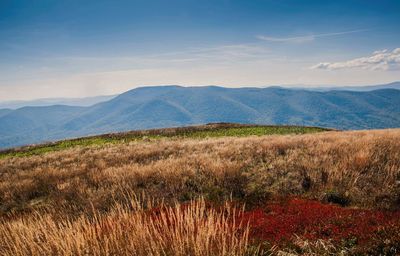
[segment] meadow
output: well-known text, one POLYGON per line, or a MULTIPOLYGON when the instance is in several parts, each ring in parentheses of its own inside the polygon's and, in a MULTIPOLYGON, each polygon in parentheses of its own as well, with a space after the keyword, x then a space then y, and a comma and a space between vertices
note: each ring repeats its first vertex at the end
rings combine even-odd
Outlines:
POLYGON ((80 139, 78 143, 53 150, 34 151, 46 146, 22 148, 3 152, 0 164, 0 255, 7 255, 398 255, 400 250, 400 129, 358 131, 331 131, 315 128, 284 127, 280 128, 242 126, 184 130, 165 129, 162 133, 153 131, 109 135, 80 139), (81 141, 95 139, 101 142, 85 144, 81 141))
POLYGON ((245 136, 254 135, 291 134, 303 134, 331 130, 326 128, 297 126, 284 126, 250 125, 230 123, 211 123, 206 125, 170 128, 143 130, 104 134, 63 140, 52 142, 0 150, 0 158, 15 156, 23 156, 38 155, 50 152, 62 150, 78 146, 84 146, 101 145, 109 143, 125 143, 133 141, 138 141, 151 139, 174 138, 201 138, 231 136, 241 137, 245 136))

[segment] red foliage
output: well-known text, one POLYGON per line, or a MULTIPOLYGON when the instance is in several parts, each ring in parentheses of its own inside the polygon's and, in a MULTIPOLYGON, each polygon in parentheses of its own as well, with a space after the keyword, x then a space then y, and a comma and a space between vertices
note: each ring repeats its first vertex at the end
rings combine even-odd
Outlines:
MULTIPOLYGON (((324 204, 317 201, 295 198, 290 198, 285 201, 272 201, 259 208, 239 214, 236 220, 231 222, 233 224, 243 223, 245 224, 249 223, 251 238, 256 242, 261 242, 266 241, 272 244, 284 247, 293 245, 293 242, 296 235, 307 240, 314 241, 318 239, 330 240, 333 244, 353 247, 356 244, 361 255, 365 254, 380 255, 378 254, 389 255, 386 251, 400 250, 400 211, 387 211, 360 209, 339 206, 331 204, 324 204)), ((147 212, 152 220, 159 220, 161 213, 165 213, 166 222, 173 227, 176 220, 173 214, 171 215, 167 207, 152 208, 147 212)), ((207 209, 211 208, 217 211, 224 211, 224 207, 206 202, 205 207, 207 209)), ((186 210, 190 204, 180 204, 181 214, 187 214, 186 210)))
POLYGON ((386 227, 393 226, 400 227, 400 212, 386 212, 374 210, 366 210, 340 207, 335 205, 325 204, 315 201, 293 198, 284 203, 280 202, 275 202, 267 204, 264 209, 259 208, 245 213, 241 216, 241 221, 249 221, 252 232, 252 237, 256 239, 265 240, 275 244, 289 242, 296 235, 312 240, 317 239, 331 239, 339 243, 342 239, 357 238, 358 244, 362 244, 374 238, 374 234, 386 227))

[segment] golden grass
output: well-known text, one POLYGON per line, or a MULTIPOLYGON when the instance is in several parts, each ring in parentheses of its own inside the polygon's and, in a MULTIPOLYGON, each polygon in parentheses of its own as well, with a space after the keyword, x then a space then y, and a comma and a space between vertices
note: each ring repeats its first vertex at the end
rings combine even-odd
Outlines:
POLYGON ((166 202, 175 200, 184 201, 203 196, 208 200, 220 201, 232 197, 252 204, 273 195, 302 194, 312 198, 323 199, 330 193, 348 198, 353 205, 368 207, 382 207, 391 208, 400 206, 400 129, 347 132, 325 132, 321 134, 207 139, 200 140, 186 139, 152 141, 94 147, 82 147, 36 156, 0 159, 0 216, 43 209, 51 209, 59 211, 68 211, 72 214, 87 212, 93 207, 101 211, 108 211, 114 201, 124 202, 124 190, 131 190, 138 194, 144 193, 153 198, 163 198, 166 202))
MULTIPOLYGON (((166 207, 156 213, 146 211, 140 208, 125 207, 120 205, 113 208, 107 215, 97 214, 91 218, 81 216, 74 220, 64 219, 55 219, 49 214, 42 215, 38 214, 0 224, 0 255, 175 255, 180 256, 193 255, 197 256, 210 255, 245 255, 248 245, 249 227, 242 223, 234 223, 235 217, 240 211, 226 204, 224 208, 218 211, 206 206, 204 200, 197 200, 183 206, 178 204, 172 207, 166 207)), ((140 205, 134 201, 135 206, 140 205)))
POLYGON ((220 204, 229 199, 244 202, 250 207, 275 196, 294 195, 335 202, 348 202, 351 206, 398 209, 400 205, 400 129, 339 132, 333 131, 303 135, 263 136, 194 139, 186 138, 174 138, 95 146, 83 146, 37 156, 0 158, 0 255, 244 255, 248 247, 248 229, 245 224, 238 226, 231 223, 233 212, 229 207, 219 211, 206 207, 203 200, 194 202, 190 200, 201 197, 220 204), (148 215, 148 207, 139 206, 138 202, 132 203, 131 193, 155 199, 156 204, 163 202, 171 206, 159 215, 148 215), (191 202, 188 207, 172 206, 176 202, 191 202))

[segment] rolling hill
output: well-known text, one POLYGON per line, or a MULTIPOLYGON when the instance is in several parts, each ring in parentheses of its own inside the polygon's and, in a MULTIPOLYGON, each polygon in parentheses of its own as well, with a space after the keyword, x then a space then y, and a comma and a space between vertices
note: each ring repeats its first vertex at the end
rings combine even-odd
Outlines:
POLYGON ((319 255, 397 255, 400 250, 400 203, 399 199, 400 155, 400 129, 352 131, 328 131, 316 128, 280 126, 262 126, 231 124, 214 124, 204 126, 173 128, 98 136, 95 145, 86 142, 97 138, 82 138, 75 141, 80 146, 74 147, 74 141, 66 141, 44 147, 28 147, 5 155, 0 152, 0 255, 93 255, 180 256, 319 255), (101 141, 111 137, 119 143, 101 141), (142 138, 130 140, 134 136, 142 138))
POLYGON ((341 129, 362 129, 400 127, 400 90, 392 89, 385 89, 362 92, 350 91, 326 91, 326 92, 277 88, 227 88, 214 86, 194 87, 166 86, 136 88, 124 93, 110 100, 86 107, 66 106, 61 105, 41 107, 26 107, 15 110, 0 110, 0 147, 4 148, 59 139, 128 130, 169 127, 216 122, 225 122, 267 124, 281 124, 315 126, 327 127, 341 129))

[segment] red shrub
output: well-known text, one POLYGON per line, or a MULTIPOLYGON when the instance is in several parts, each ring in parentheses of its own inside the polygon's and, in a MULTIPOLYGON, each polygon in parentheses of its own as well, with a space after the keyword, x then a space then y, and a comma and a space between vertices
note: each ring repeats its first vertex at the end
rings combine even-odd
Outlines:
POLYGON ((284 203, 280 202, 275 202, 267 204, 263 209, 259 208, 245 213, 241 216, 242 221, 249 221, 252 232, 251 234, 254 239, 267 241, 274 244, 280 244, 290 242, 296 234, 297 235, 311 240, 320 239, 330 239, 335 242, 341 242, 350 239, 356 239, 357 243, 361 245, 369 242, 375 239, 380 232, 387 227, 400 227, 400 212, 387 212, 371 210, 366 210, 340 207, 335 205, 325 204, 315 201, 293 198, 284 203))

